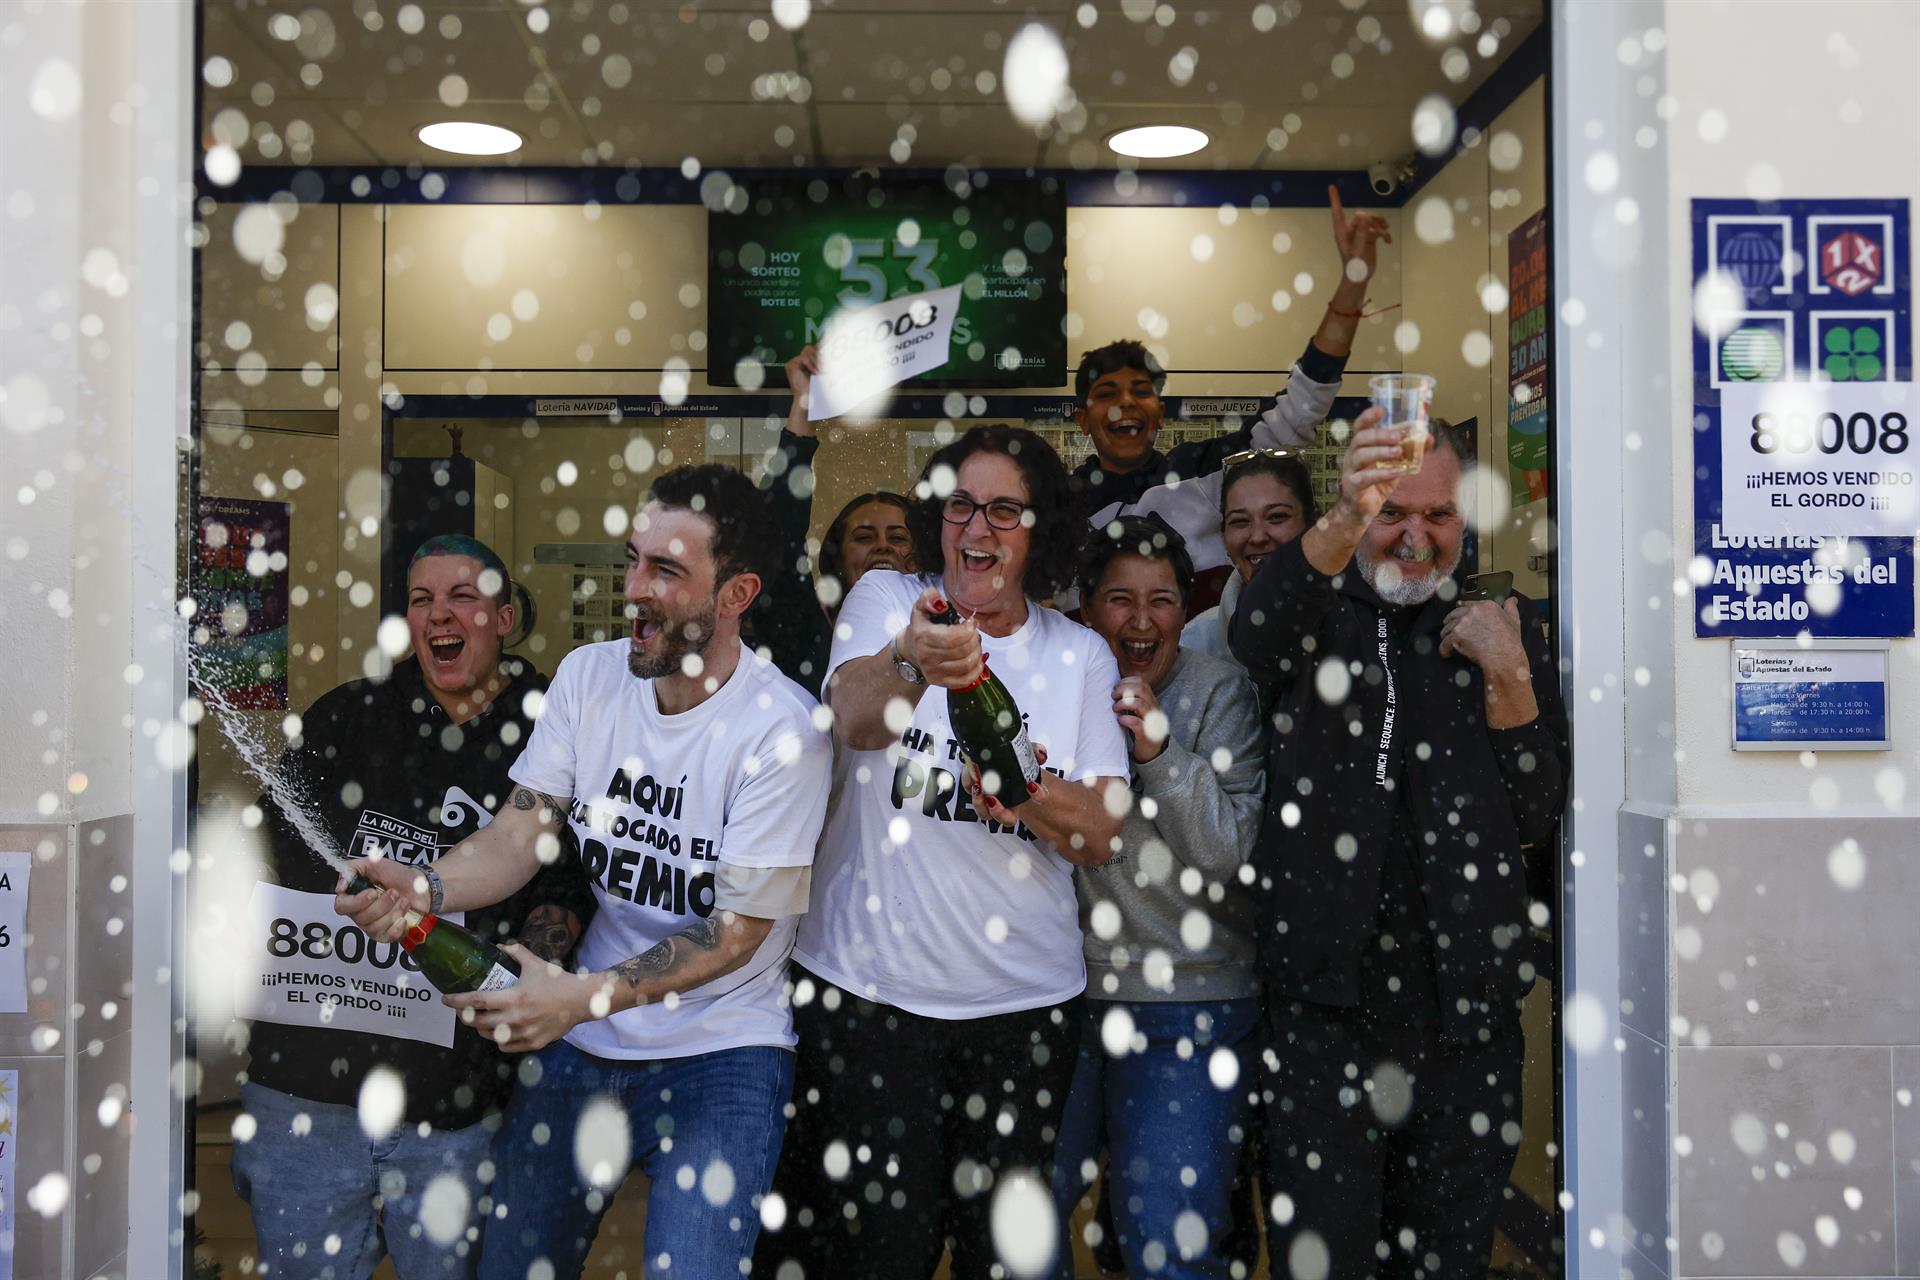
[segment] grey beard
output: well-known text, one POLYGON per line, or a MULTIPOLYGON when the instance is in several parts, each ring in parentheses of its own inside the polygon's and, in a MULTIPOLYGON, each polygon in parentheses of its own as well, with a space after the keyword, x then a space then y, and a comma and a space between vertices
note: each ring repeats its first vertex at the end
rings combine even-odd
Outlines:
POLYGON ((1435 595, 1441 582, 1451 575, 1458 562, 1457 549, 1450 563, 1442 563, 1437 556, 1429 562, 1429 574, 1416 579, 1407 576, 1401 566, 1404 562, 1388 557, 1371 558, 1363 554, 1356 557, 1361 576, 1382 600, 1391 605, 1404 607, 1423 604, 1435 595))
POLYGON ((710 600, 702 610, 688 618, 671 621, 660 619, 663 644, 659 657, 647 658, 630 648, 628 656, 629 671, 637 678, 652 679, 681 674, 685 657, 693 653, 705 657, 705 650, 715 634, 717 621, 716 601, 710 600))

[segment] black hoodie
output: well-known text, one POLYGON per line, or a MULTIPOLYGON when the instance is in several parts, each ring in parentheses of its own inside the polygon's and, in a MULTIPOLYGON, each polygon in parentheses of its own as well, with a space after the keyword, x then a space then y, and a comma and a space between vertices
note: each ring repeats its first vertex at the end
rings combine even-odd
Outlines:
MULTIPOLYGON (((533 731, 527 695, 545 692, 547 679, 529 670, 515 677, 482 714, 456 727, 432 697, 416 662, 408 660, 385 681, 355 680, 320 697, 304 716, 299 739, 284 755, 281 767, 313 800, 322 825, 349 857, 362 856, 371 840, 411 862, 430 862, 485 824, 510 793, 509 770, 533 731)), ((504 1105, 517 1061, 465 1026, 456 1024, 452 1048, 376 1034, 256 1021, 250 1038, 250 1081, 309 1100, 353 1106, 366 1074, 377 1065, 395 1069, 406 1084, 405 1121, 463 1128, 504 1105)), ((534 906, 556 903, 587 921, 595 903, 570 837, 562 840, 561 856, 501 904, 466 912, 465 926, 495 940, 514 940, 534 906)), ((262 798, 274 872, 283 887, 331 895, 337 876, 304 843, 276 804, 262 798)))

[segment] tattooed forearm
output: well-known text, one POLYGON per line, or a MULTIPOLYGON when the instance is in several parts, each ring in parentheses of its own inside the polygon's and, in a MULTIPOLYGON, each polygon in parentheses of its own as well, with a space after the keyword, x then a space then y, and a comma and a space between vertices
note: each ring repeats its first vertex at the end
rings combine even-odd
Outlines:
POLYGON ((532 811, 538 806, 541 811, 539 815, 543 820, 558 820, 567 814, 568 805, 550 795, 517 785, 509 800, 514 808, 523 811, 532 811))
POLYGON ((723 939, 724 925, 716 917, 698 921, 689 928, 664 940, 652 948, 615 966, 615 970, 633 991, 660 979, 671 980, 698 958, 709 955, 718 948, 723 939))
POLYGON ((736 970, 754 956, 772 928, 773 921, 720 909, 713 915, 668 938, 642 954, 622 962, 607 973, 615 1010, 666 998, 671 993, 691 991, 736 970))
POLYGON ((532 952, 555 964, 562 963, 581 932, 579 917, 573 912, 555 904, 545 904, 536 907, 530 912, 521 931, 519 941, 532 952))

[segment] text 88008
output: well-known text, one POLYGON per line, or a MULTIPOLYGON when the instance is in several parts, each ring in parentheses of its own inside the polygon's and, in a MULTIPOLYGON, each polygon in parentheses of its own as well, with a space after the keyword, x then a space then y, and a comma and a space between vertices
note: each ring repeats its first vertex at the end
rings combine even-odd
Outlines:
POLYGON ((1750 445, 1754 452, 1762 454, 1804 454, 1816 451, 1830 456, 1844 451, 1862 455, 1875 453, 1902 454, 1909 447, 1909 428, 1907 418, 1897 410, 1877 415, 1861 411, 1844 418, 1834 411, 1818 414, 1761 412, 1752 416, 1750 445))
POLYGON ((397 942, 370 942, 363 931, 349 922, 330 929, 320 922, 309 922, 303 928, 295 921, 283 917, 272 920, 267 947, 268 953, 277 959, 287 959, 299 954, 311 960, 323 960, 334 957, 347 964, 359 963, 363 958, 376 969, 389 969, 397 963, 404 970, 418 973, 419 965, 397 942))

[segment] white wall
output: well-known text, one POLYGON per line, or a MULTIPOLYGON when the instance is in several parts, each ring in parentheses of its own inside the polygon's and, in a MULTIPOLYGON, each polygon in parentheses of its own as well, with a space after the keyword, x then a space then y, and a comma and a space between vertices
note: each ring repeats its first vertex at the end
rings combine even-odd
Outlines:
POLYGON ((185 765, 173 632, 174 442, 183 434, 191 9, 165 5, 11 5, 0 18, 0 137, 7 139, 0 181, 0 444, 6 456, 0 514, 0 644, 11 657, 0 676, 0 847, 34 854, 24 938, 28 1012, 0 1016, 0 1069, 19 1071, 19 1094, 11 1102, 17 1163, 11 1184, 16 1276, 168 1275, 166 1237, 178 1218, 177 1107, 167 1084, 176 1055, 169 984, 172 873, 185 765))
MULTIPOLYGON (((1790 10, 1717 0, 1668 4, 1667 77, 1673 113, 1668 132, 1673 180, 1669 207, 1671 287, 1665 306, 1673 318, 1692 314, 1689 202, 1695 197, 1920 197, 1920 81, 1913 69, 1920 48, 1920 6, 1900 0, 1858 0, 1790 10), (1739 28, 1737 59, 1727 41, 1734 26, 1739 28)), ((1694 639, 1689 593, 1672 612, 1677 687, 1690 693, 1682 702, 1678 729, 1679 799, 1687 806, 1746 805, 1810 806, 1815 812, 1920 813, 1920 786, 1904 785, 1920 759, 1920 720, 1911 713, 1920 694, 1920 645, 1894 641, 1890 692, 1893 751, 1889 754, 1826 753, 1811 767, 1790 753, 1734 754, 1729 750, 1729 642, 1694 639)), ((1693 547, 1690 432, 1675 432, 1672 476, 1678 575, 1693 547)), ((1673 422, 1685 422, 1691 413, 1691 331, 1677 322, 1670 332, 1673 422)))
POLYGON ((1913 197, 1920 146, 1920 6, 1865 0, 1798 6, 1707 0, 1643 0, 1563 9, 1558 147, 1561 265, 1573 287, 1560 295, 1561 454, 1588 458, 1589 474, 1564 478, 1576 771, 1571 857, 1570 1158, 1581 1274, 1920 1276, 1920 1132, 1909 1105, 1920 1066, 1920 1008, 1912 998, 1920 869, 1906 778, 1920 744, 1904 704, 1920 688, 1912 640, 1893 641, 1893 753, 1739 756, 1730 751, 1728 641, 1695 639, 1687 566, 1693 543, 1691 200, 1709 197, 1913 197), (1851 840, 1862 856, 1863 879, 1836 872, 1829 852, 1851 840))

